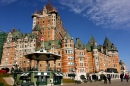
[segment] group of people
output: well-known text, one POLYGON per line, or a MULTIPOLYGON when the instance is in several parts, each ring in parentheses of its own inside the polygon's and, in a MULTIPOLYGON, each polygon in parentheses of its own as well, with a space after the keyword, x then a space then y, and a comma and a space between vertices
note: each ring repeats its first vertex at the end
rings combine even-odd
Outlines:
MULTIPOLYGON (((111 78, 110 74, 106 76, 104 74, 103 80, 104 78, 104 84, 107 84, 107 80, 108 80, 110 85, 111 83, 111 78)), ((127 74, 123 75, 125 74, 120 74, 120 78, 122 83, 124 78, 125 80, 126 78, 127 83, 129 79, 129 75, 127 74)))
POLYGON ((107 78, 109 82, 110 85, 111 83, 111 76, 109 75, 105 76, 105 74, 103 78, 104 78, 104 84, 107 84, 107 78))
POLYGON ((127 83, 129 79, 129 75, 127 74, 123 75, 125 74, 120 74, 120 78, 122 83, 124 78, 125 80, 126 78, 127 83))

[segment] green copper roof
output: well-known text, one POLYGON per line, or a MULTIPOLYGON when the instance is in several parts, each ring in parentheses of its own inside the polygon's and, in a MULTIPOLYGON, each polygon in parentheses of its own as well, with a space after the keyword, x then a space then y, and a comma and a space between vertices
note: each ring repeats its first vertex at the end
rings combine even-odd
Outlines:
POLYGON ((94 43, 92 47, 94 48, 92 49, 97 49, 97 45, 95 44, 94 43))
POLYGON ((44 44, 45 49, 48 50, 52 48, 50 47, 54 44, 57 49, 62 47, 61 44, 61 40, 52 40, 48 41, 45 41, 44 44))
POLYGON ((64 34, 64 39, 72 39, 72 38, 67 31, 65 35, 64 34))
POLYGON ((86 50, 89 51, 93 51, 91 50, 91 46, 88 42, 88 44, 86 44, 86 50))
POLYGON ((38 24, 36 24, 32 31, 37 31, 41 32, 40 28, 38 24))
POLYGON ((95 44, 96 42, 93 36, 90 36, 89 42, 87 42, 91 45, 95 44))
POLYGON ((18 29, 16 32, 15 30, 12 34, 13 38, 19 38, 23 35, 22 34, 18 29))
POLYGON ((90 36, 90 38, 87 44, 86 43, 86 47, 87 51, 92 51, 92 49, 97 49, 96 41, 95 40, 93 36, 90 36))
POLYGON ((28 37, 29 40, 31 40, 38 37, 37 36, 35 33, 28 33, 24 34, 22 33, 18 30, 13 32, 12 33, 13 41, 16 41, 18 39, 24 39, 22 38, 28 37))
POLYGON ((80 49, 85 49, 84 45, 82 43, 79 38, 76 38, 75 48, 80 49))
POLYGON ((103 46, 103 47, 109 51, 117 51, 117 50, 113 43, 112 44, 106 36, 103 46))
POLYGON ((111 43, 107 37, 106 36, 103 46, 106 47, 111 45, 111 43))

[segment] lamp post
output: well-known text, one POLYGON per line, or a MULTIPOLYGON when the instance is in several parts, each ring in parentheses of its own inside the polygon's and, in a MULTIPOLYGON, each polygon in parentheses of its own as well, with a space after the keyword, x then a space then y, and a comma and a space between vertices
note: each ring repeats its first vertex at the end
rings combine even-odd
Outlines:
POLYGON ((74 72, 74 68, 72 71, 72 78, 75 84, 74 78, 75 78, 74 72))
POLYGON ((13 66, 11 70, 11 72, 13 75, 14 81, 14 85, 12 86, 17 86, 16 82, 17 76, 17 74, 19 67, 17 64, 17 61, 13 66))

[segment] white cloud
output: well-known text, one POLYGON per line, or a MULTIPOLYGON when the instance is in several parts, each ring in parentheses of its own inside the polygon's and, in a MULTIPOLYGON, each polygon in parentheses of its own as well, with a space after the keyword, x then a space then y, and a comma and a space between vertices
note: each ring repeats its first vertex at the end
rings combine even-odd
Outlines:
POLYGON ((130 5, 130 0, 59 0, 61 4, 66 6, 70 8, 70 10, 76 13, 81 14, 86 17, 93 21, 96 25, 102 25, 103 27, 115 29, 126 29, 130 28, 130 9, 129 11, 130 5))
POLYGON ((9 4, 18 0, 0 0, 0 4, 5 4, 3 5, 8 4, 9 4))

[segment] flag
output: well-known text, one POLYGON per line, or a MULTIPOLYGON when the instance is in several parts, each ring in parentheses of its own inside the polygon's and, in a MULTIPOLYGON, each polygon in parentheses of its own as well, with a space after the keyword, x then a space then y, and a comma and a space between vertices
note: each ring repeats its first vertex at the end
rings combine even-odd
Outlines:
POLYGON ((44 39, 44 37, 40 37, 42 38, 39 40, 43 41, 44 39))

